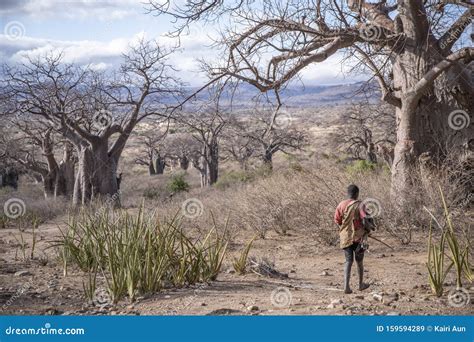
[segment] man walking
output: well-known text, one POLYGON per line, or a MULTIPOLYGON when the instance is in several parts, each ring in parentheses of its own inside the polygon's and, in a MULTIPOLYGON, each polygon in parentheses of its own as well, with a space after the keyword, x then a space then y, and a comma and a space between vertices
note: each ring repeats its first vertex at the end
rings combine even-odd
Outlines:
POLYGON ((359 194, 359 189, 356 185, 350 184, 347 189, 348 198, 344 200, 337 206, 334 218, 335 223, 339 226, 340 246, 344 251, 345 255, 344 278, 344 293, 348 294, 352 293, 350 286, 350 280, 352 265, 355 258, 358 267, 359 283, 359 291, 367 289, 370 285, 363 282, 364 272, 363 260, 364 258, 364 249, 360 246, 366 232, 363 221, 367 216, 364 206, 358 198, 359 194))

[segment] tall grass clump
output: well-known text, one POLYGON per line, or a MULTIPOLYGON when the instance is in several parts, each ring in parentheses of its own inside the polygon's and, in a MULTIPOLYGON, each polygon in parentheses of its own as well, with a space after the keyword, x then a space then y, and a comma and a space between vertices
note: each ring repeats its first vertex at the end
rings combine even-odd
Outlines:
POLYGON ((239 257, 234 259, 233 266, 236 272, 241 275, 245 274, 247 270, 248 258, 249 253, 254 241, 257 237, 258 236, 254 236, 248 243, 244 249, 242 251, 239 257))
POLYGON ((469 258, 469 244, 462 245, 459 240, 455 227, 451 219, 451 216, 442 191, 440 187, 440 195, 444 210, 444 219, 447 224, 443 226, 429 210, 425 208, 432 220, 442 232, 437 243, 433 241, 433 236, 432 225, 430 225, 430 232, 428 246, 428 259, 427 266, 429 277, 429 282, 432 290, 435 295, 440 296, 443 294, 443 289, 444 281, 450 270, 454 268, 456 279, 456 286, 458 289, 462 287, 464 276, 471 284, 474 280, 472 272, 472 267, 469 258), (444 260, 447 256, 450 262, 446 268, 444 260))
POLYGON ((124 211, 98 211, 94 213, 84 210, 70 217, 68 227, 54 244, 59 250, 66 275, 68 267, 75 266, 87 274, 87 281, 84 288, 86 298, 90 298, 95 288, 97 274, 103 275, 111 300, 116 303, 126 296, 133 302, 137 295, 156 292, 165 287, 180 287, 201 282, 214 281, 220 271, 227 248, 227 242, 223 234, 219 234, 215 225, 203 239, 194 239, 187 235, 180 226, 178 216, 162 223, 154 213, 145 213, 142 207, 139 212, 133 215, 124 211))

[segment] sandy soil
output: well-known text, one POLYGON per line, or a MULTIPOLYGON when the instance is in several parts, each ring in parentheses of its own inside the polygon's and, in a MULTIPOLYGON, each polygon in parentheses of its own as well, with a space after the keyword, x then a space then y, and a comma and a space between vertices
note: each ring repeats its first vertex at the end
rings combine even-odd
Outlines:
MULTIPOLYGON (((115 306, 108 303, 105 297, 94 304, 86 302, 82 294, 82 272, 73 270, 65 278, 61 267, 48 244, 58 233, 58 224, 50 223, 40 227, 37 235, 39 240, 35 249, 34 259, 29 259, 32 235, 30 230, 23 232, 23 239, 28 242, 27 258, 25 262, 19 243, 19 230, 9 229, 0 229, 0 314, 18 314, 22 315, 43 314, 87 315, 104 314, 150 315, 260 314, 265 315, 456 315, 474 314, 474 288, 469 288, 471 301, 460 307, 450 306, 447 295, 440 298, 433 296, 427 284, 425 244, 426 238, 416 237, 409 246, 401 246, 387 237, 383 237, 397 248, 393 251, 377 242, 372 242, 370 251, 366 256, 366 279, 371 284, 370 288, 362 292, 356 290, 356 269, 354 264, 352 281, 354 293, 346 296, 341 290, 344 255, 337 247, 322 247, 308 237, 295 234, 288 236, 269 235, 267 239, 256 241, 250 255, 268 258, 274 262, 277 270, 288 274, 288 278, 278 279, 260 276, 253 273, 238 275, 233 272, 231 265, 232 255, 243 249, 243 243, 236 243, 231 246, 229 255, 218 280, 209 284, 200 284, 187 288, 168 290, 149 296, 140 298, 133 304, 124 301, 115 306)), ((446 284, 447 292, 454 287, 454 278, 448 278, 446 284)), ((243 237, 242 242, 249 238, 243 237)))

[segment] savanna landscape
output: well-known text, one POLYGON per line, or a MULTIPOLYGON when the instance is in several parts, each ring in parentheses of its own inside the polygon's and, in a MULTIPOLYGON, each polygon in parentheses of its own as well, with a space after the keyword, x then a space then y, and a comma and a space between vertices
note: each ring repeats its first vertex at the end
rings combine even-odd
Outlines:
POLYGON ((0 303, 1 315, 472 315, 474 297, 473 220, 474 166, 472 73, 474 52, 469 30, 473 5, 466 1, 261 1, 198 1, 188 2, 151 0, 139 4, 140 16, 157 23, 170 22, 162 36, 140 35, 99 69, 96 62, 71 59, 69 47, 27 49, 25 23, 9 20, 2 37, 9 51, 20 44, 14 55, 3 54, 0 78, 0 303), (352 293, 344 293, 345 260, 334 213, 350 184, 356 184, 371 227, 365 235, 364 279, 369 288, 357 289, 357 270, 354 264, 351 275, 352 293), (191 78, 174 63, 189 43, 196 25, 217 32, 208 54, 197 61, 191 78), (316 73, 332 55, 337 57, 347 82, 307 84, 308 74, 316 73), (197 74, 199 83, 188 81, 197 74))

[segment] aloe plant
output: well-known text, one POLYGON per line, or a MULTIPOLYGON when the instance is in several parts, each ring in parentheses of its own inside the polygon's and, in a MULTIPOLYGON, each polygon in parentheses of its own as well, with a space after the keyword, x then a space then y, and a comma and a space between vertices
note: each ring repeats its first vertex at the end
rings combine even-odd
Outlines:
POLYGON ((88 281, 83 284, 86 299, 90 297, 96 281, 95 276, 99 270, 105 280, 111 299, 115 303, 127 295, 130 301, 134 301, 138 294, 155 292, 170 284, 176 287, 217 279, 226 253, 227 245, 225 234, 218 234, 217 224, 212 228, 203 240, 193 240, 184 233, 175 217, 163 223, 156 219, 154 213, 145 214, 142 206, 137 215, 132 215, 124 211, 99 210, 92 214, 85 210, 70 217, 68 229, 61 232, 61 238, 51 244, 59 249, 66 276, 68 267, 74 265, 89 275, 88 281))
POLYGON ((254 236, 247 244, 246 246, 241 253, 239 257, 234 259, 233 266, 235 270, 237 273, 242 275, 246 273, 247 268, 248 256, 253 243, 255 240, 257 236, 254 236))

